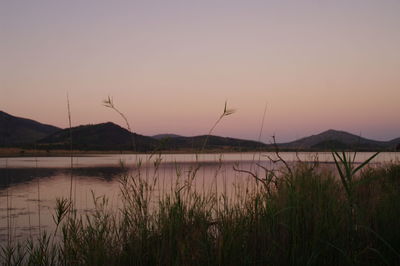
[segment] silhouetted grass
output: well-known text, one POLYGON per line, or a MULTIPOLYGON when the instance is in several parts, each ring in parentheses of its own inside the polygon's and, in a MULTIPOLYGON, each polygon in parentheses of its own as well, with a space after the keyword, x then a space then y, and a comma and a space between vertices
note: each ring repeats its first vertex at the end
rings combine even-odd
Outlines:
MULTIPOLYGON (((53 234, 45 233, 38 239, 14 246, 3 247, 1 254, 1 264, 59 265, 397 265, 400 260, 400 221, 398 217, 400 210, 400 164, 395 163, 373 167, 364 167, 357 175, 353 176, 352 201, 349 201, 346 189, 335 173, 322 167, 300 162, 291 166, 291 173, 283 168, 267 186, 254 184, 251 189, 236 191, 235 200, 227 200, 228 196, 214 191, 198 192, 190 184, 196 176, 196 169, 180 179, 168 193, 160 193, 157 189, 158 176, 139 170, 135 175, 123 174, 120 179, 123 206, 118 210, 108 209, 106 198, 93 196, 96 208, 93 212, 84 216, 77 216, 67 199, 58 199, 54 218, 58 230, 53 234)), ((154 164, 157 171, 159 161, 154 164)))

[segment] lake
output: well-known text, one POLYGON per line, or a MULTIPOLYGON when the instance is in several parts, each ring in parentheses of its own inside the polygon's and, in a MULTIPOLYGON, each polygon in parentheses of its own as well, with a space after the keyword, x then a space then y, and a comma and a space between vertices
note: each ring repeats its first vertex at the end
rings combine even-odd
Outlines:
MULTIPOLYGON (((10 236, 14 240, 20 240, 30 236, 35 237, 42 230, 54 230, 53 216, 56 199, 61 197, 68 198, 72 195, 76 208, 80 214, 90 213, 94 208, 93 197, 106 196, 109 201, 108 207, 113 210, 118 210, 121 204, 119 177, 124 175, 141 176, 150 180, 156 180, 155 185, 154 201, 171 191, 177 183, 181 183, 197 169, 193 183, 194 189, 205 192, 210 191, 226 194, 231 198, 240 190, 252 185, 253 179, 247 173, 236 171, 233 168, 249 171, 259 174, 262 169, 257 167, 257 163, 267 168, 280 167, 273 164, 270 159, 276 159, 275 153, 224 153, 222 154, 173 154, 151 155, 122 154, 82 156, 72 158, 72 169, 70 157, 18 157, 0 158, 0 244, 5 243, 10 236)), ((318 161, 332 167, 333 159, 331 153, 301 153, 283 152, 279 154, 289 163, 300 160, 308 162, 318 161)), ((371 163, 384 163, 400 159, 399 153, 380 153, 371 163)), ((362 162, 374 153, 357 153, 356 162, 362 162)))

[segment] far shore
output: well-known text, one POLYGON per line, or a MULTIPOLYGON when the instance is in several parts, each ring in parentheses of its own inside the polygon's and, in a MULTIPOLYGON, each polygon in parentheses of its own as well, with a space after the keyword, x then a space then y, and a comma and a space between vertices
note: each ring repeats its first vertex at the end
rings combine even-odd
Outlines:
MULTIPOLYGON (((72 152, 69 150, 45 150, 41 149, 33 150, 35 149, 12 148, 0 148, 0 157, 30 157, 34 156, 43 157, 60 157, 71 156, 71 152, 73 156, 105 155, 110 154, 156 154, 161 153, 176 154, 199 153, 201 151, 192 149, 180 150, 168 150, 145 152, 138 152, 127 150, 72 150, 72 152)), ((264 150, 254 151, 256 150, 241 151, 229 149, 208 149, 200 153, 228 153, 261 152, 268 152, 264 150)))
MULTIPOLYGON (((56 149, 52 150, 36 149, 12 148, 8 148, 0 147, 0 157, 58 157, 64 157, 73 155, 74 157, 85 156, 105 155, 112 154, 157 154, 161 153, 176 154, 184 154, 207 153, 246 153, 269 152, 276 152, 276 150, 269 149, 267 150, 247 150, 243 151, 232 149, 224 148, 226 149, 207 149, 201 152, 195 149, 150 151, 148 152, 137 152, 129 150, 71 150, 56 149)), ((332 152, 329 150, 286 150, 282 149, 278 152, 332 152)), ((363 150, 358 152, 376 152, 376 150, 363 150)), ((397 152, 395 151, 383 150, 379 152, 397 152)))

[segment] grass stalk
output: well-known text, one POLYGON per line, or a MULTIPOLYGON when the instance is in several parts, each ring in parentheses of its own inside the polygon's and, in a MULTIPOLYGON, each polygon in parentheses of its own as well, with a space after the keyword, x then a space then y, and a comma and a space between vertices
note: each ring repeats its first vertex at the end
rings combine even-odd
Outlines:
POLYGON ((69 198, 70 202, 74 202, 72 200, 73 182, 73 155, 72 136, 72 129, 71 114, 69 96, 67 92, 67 107, 68 119, 69 133, 70 151, 70 189, 69 198))

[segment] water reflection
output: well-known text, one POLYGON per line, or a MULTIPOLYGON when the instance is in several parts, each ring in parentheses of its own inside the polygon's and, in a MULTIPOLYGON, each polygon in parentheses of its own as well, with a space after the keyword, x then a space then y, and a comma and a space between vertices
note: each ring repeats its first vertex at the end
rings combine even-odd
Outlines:
POLYGON ((35 179, 40 178, 44 178, 54 176, 60 169, 44 168, 37 168, 39 169, 33 168, 0 168, 0 190, 17 184, 23 183, 27 183, 35 179))
POLYGON ((101 179, 107 181, 111 181, 117 177, 123 174, 126 174, 129 170, 130 169, 126 167, 122 167, 118 166, 119 167, 87 167, 73 168, 71 172, 71 170, 69 169, 65 169, 64 172, 65 175, 70 175, 72 171, 72 173, 72 175, 78 177, 91 177, 101 179))
POLYGON ((72 174, 75 178, 84 177, 90 177, 107 181, 112 181, 115 177, 124 173, 127 173, 129 169, 117 166, 119 167, 82 167, 70 169, 56 168, 0 168, 0 190, 16 185, 30 182, 36 179, 50 178, 56 176, 63 175, 68 176, 72 174))

